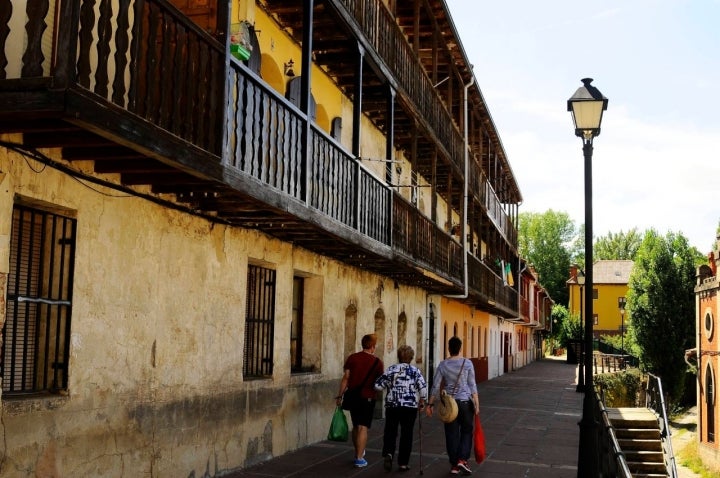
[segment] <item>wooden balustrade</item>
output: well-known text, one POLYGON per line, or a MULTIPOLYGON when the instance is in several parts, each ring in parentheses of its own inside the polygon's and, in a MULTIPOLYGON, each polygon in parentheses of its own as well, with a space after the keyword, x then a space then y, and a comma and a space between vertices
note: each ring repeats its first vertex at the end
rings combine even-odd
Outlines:
MULTIPOLYGON (((48 30, 57 35, 51 68, 46 68, 36 37, 7 49, 6 42, 21 33, 0 27, 0 60, 10 53, 26 61, 18 81, 32 73, 52 81, 54 86, 92 93, 97 104, 128 112, 128 118, 155 126, 213 156, 225 168, 256 179, 255 198, 268 198, 267 188, 288 196, 386 246, 422 267, 456 284, 463 284, 463 248, 458 242, 356 161, 339 143, 310 123, 305 115, 229 54, 219 42, 176 10, 167 0, 146 0, 142 2, 107 2, 100 0, 62 2, 56 22, 48 30)), ((454 162, 462 157, 463 143, 415 56, 380 1, 344 0, 380 53, 386 56, 403 86, 418 100, 418 108, 432 124, 454 162)), ((469 254, 468 261, 471 290, 511 310, 517 310, 517 291, 504 285, 501 278, 469 254)), ((474 171, 470 181, 474 190, 488 202, 488 214, 508 237, 513 230, 497 198, 480 171, 474 171)), ((45 1, 41 0, 26 10, 28 31, 40 31, 45 1)), ((6 62, 0 61, 0 80, 12 76, 6 62)))

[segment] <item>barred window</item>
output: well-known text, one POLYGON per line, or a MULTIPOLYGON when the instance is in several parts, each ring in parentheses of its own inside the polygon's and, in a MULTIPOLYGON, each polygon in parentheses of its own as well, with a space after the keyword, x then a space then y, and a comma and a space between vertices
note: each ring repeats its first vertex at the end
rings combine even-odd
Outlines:
POLYGON ((258 378, 272 376, 273 368, 273 351, 274 329, 276 274, 274 270, 249 264, 248 269, 244 359, 243 372, 245 378, 258 378))
POLYGON ((1 373, 3 394, 8 396, 49 392, 56 393, 67 389, 71 309, 76 229, 76 219, 35 208, 16 204, 13 209, 10 246, 10 259, 7 289, 8 293, 5 325, 2 330, 3 337, 1 373))

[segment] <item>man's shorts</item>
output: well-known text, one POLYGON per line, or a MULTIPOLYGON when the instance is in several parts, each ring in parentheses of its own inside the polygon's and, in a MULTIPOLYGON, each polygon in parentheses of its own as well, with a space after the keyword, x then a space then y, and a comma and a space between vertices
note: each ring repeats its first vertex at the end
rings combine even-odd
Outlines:
POLYGON ((372 399, 364 400, 350 410, 351 419, 353 426, 364 426, 370 429, 374 415, 376 400, 372 399))

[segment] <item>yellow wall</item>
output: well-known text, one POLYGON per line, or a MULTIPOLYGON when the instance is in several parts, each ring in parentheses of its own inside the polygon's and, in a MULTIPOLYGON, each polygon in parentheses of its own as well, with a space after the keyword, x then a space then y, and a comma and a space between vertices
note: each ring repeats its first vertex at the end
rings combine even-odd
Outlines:
POLYGON ((443 297, 440 304, 441 332, 438 338, 438 348, 443 350, 442 357, 448 356, 447 347, 447 340, 456 334, 463 342, 462 355, 468 358, 488 356, 489 336, 485 331, 489 328, 490 316, 487 312, 481 311, 455 300, 443 297))
MULTIPOLYGON (((628 289, 627 284, 595 284, 594 289, 597 290, 597 298, 593 302, 593 313, 598 315, 598 322, 594 327, 594 331, 603 334, 619 334, 621 329, 622 319, 618 305, 618 297, 627 297, 628 289)), ((580 316, 580 307, 581 303, 580 294, 580 287, 576 285, 570 285, 569 310, 571 314, 580 316)), ((585 302, 585 290, 583 286, 583 296, 582 300, 583 314, 586 307, 585 302)), ((629 317, 626 311, 625 318, 625 328, 627 331, 628 325, 629 317)))

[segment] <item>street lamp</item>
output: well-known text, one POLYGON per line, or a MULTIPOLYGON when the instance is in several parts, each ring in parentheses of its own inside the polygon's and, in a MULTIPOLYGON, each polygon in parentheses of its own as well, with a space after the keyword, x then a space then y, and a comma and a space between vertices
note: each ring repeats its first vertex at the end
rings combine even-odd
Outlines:
POLYGON ((624 339, 624 330, 625 332, 624 324, 624 320, 626 301, 626 297, 618 297, 618 306, 620 310, 621 316, 621 349, 622 357, 621 368, 625 369, 625 362, 624 339))
MULTIPOLYGON (((576 274, 576 280, 579 286, 580 310, 580 319, 581 337, 583 332, 583 289, 585 282, 585 273, 579 268, 576 274)), ((576 388, 576 392, 585 392, 584 366, 583 365, 584 357, 587 352, 581 341, 581 358, 578 362, 578 384, 576 388)))
POLYGON ((572 112, 576 135, 582 139, 583 145, 585 180, 585 295, 585 339, 586 352, 584 356, 585 388, 583 403, 583 416, 579 423, 580 435, 577 474, 578 478, 597 478, 599 474, 599 467, 597 447, 597 423, 594 418, 594 389, 592 372, 593 340, 593 241, 592 214, 592 165, 593 139, 600 134, 600 129, 603 113, 607 108, 608 99, 603 96, 598 89, 591 85, 592 79, 584 78, 583 84, 567 102, 567 110, 572 112))

